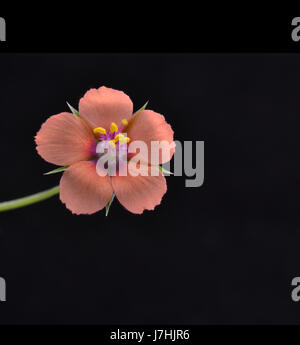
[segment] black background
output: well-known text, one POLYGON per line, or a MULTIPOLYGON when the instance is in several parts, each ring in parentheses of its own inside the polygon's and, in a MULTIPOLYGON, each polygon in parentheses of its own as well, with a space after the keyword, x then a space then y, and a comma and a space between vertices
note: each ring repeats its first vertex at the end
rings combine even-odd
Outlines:
POLYGON ((298 55, 162 54, 1 54, 0 102, 2 115, 0 144, 2 161, 1 178, 1 199, 6 200, 42 190, 59 183, 59 175, 45 176, 41 175, 54 167, 41 159, 36 152, 33 137, 48 116, 67 110, 66 101, 77 107, 78 101, 87 89, 104 85, 125 91, 132 98, 136 109, 150 99, 148 108, 161 112, 174 129, 176 140, 205 140, 205 182, 201 188, 185 188, 185 177, 168 177, 168 191, 161 205, 153 212, 146 212, 140 216, 130 214, 115 201, 107 218, 101 213, 90 216, 74 216, 62 205, 57 197, 30 207, 1 214, 0 251, 0 273, 7 281, 7 302, 0 305, 0 319, 2 323, 178 323, 182 324, 221 323, 282 323, 299 321, 299 305, 291 300, 291 279, 299 274, 299 202, 300 188, 298 147, 299 143, 299 92, 300 64, 298 55))
MULTIPOLYGON (((33 138, 43 122, 51 115, 67 110, 66 101, 77 107, 79 99, 89 88, 103 85, 122 90, 130 96, 137 110, 149 98, 148 108, 163 114, 172 126, 177 140, 205 140, 205 182, 201 188, 185 188, 185 177, 167 177, 168 192, 154 212, 146 212, 140 216, 130 214, 115 200, 107 219, 102 212, 92 216, 74 216, 62 205, 57 197, 27 208, 0 214, 0 275, 7 280, 7 302, 0 304, 0 323, 153 324, 274 324, 299 323, 300 305, 291 300, 291 279, 300 274, 299 259, 299 227, 300 187, 298 147, 299 143, 299 96, 300 60, 298 54, 229 54, 222 51, 286 51, 297 46, 290 39, 290 18, 256 18, 255 25, 266 25, 266 31, 253 38, 253 19, 243 27, 243 40, 227 34, 236 32, 227 19, 221 23, 211 15, 205 23, 202 18, 188 27, 199 25, 199 31, 191 37, 178 26, 173 30, 168 25, 162 32, 162 19, 154 25, 120 25, 122 36, 106 30, 95 31, 95 21, 86 20, 93 38, 98 37, 102 45, 96 45, 94 39, 81 41, 85 32, 82 25, 69 24, 60 20, 46 19, 42 16, 29 24, 23 16, 18 30, 8 32, 6 46, 1 44, 0 66, 1 70, 0 85, 1 125, 0 147, 1 157, 1 199, 6 201, 57 185, 60 175, 42 176, 54 167, 41 159, 36 152, 33 138), (195 39, 186 51, 205 51, 200 54, 176 54, 182 42, 186 49, 187 37, 195 39), (54 23, 37 45, 37 27, 45 28, 49 22, 54 23), (146 32, 145 36, 130 36, 134 26, 146 32), (69 50, 73 52, 93 51, 93 54, 49 53, 69 50), (160 46, 153 46, 161 33, 160 46)), ((7 16, 7 23, 13 23, 14 16, 7 16)))

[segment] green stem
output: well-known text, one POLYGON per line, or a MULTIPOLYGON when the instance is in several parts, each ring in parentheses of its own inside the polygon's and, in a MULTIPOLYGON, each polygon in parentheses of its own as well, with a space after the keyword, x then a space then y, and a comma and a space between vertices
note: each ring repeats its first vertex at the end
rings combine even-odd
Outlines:
POLYGON ((30 205, 47 199, 59 193, 59 185, 41 192, 24 197, 13 200, 0 203, 0 212, 11 210, 18 208, 24 207, 30 205))

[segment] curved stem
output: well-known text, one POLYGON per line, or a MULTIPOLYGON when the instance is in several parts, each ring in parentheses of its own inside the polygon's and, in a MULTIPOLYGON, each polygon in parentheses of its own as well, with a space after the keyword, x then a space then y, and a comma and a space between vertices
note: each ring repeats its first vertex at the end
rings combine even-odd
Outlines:
POLYGON ((59 185, 41 192, 24 197, 9 201, 3 202, 0 203, 0 212, 11 210, 18 208, 24 207, 30 205, 47 199, 59 193, 59 185))

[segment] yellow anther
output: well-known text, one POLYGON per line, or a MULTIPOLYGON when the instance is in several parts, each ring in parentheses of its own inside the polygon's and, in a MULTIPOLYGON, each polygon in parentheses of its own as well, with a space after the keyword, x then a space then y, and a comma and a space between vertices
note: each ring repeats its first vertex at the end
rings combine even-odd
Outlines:
POLYGON ((113 139, 117 142, 118 140, 120 145, 121 145, 129 142, 130 140, 130 138, 125 136, 124 135, 120 133, 121 134, 116 135, 115 139, 113 139))
POLYGON ((106 130, 105 129, 101 127, 98 127, 96 128, 92 131, 96 134, 97 133, 106 134, 106 130))
POLYGON ((110 131, 113 133, 118 131, 118 127, 113 121, 110 126, 110 131))
POLYGON ((110 140, 109 143, 112 148, 115 148, 116 146, 116 144, 114 140, 110 140))
POLYGON ((124 126, 128 125, 128 122, 125 118, 124 120, 123 118, 122 123, 124 126))

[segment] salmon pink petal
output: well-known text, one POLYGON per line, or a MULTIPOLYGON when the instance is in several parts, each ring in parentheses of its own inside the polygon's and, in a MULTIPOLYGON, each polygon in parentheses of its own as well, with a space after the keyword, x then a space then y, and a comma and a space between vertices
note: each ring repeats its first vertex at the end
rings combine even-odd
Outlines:
POLYGON ((46 120, 46 121, 41 127, 35 138, 38 153, 48 162, 58 165, 68 165, 81 160, 88 160, 91 156, 91 148, 95 139, 92 130, 84 120, 70 113, 60 113, 60 114, 52 116, 46 120))
MULTIPOLYGON (((155 206, 159 205, 163 196, 167 192, 167 187, 165 178, 158 169, 156 172, 156 176, 150 176, 150 167, 146 167, 149 176, 131 176, 129 172, 127 176, 112 176, 112 184, 114 192, 117 198, 122 205, 129 211, 136 214, 141 214, 145 210, 153 210, 155 206)), ((131 166, 131 171, 135 168, 131 166)))
POLYGON ((86 92, 83 98, 80 99, 79 106, 79 112, 82 117, 94 128, 101 126, 107 130, 109 129, 112 122, 116 123, 119 127, 121 124, 122 119, 128 119, 131 117, 133 110, 133 105, 131 100, 126 94, 121 91, 116 90, 102 86, 98 89, 92 89, 86 92))
POLYGON ((96 168, 94 162, 82 161, 70 166, 64 173, 60 181, 60 199, 73 214, 92 214, 104 208, 111 198, 113 191, 109 175, 103 176, 99 176, 96 172, 96 168))
POLYGON ((161 143, 162 147, 165 146, 167 149, 168 154, 163 154, 164 150, 160 150, 159 158, 157 163, 162 164, 168 162, 172 157, 175 151, 174 147, 169 150, 169 145, 175 144, 173 141, 173 137, 174 133, 171 127, 165 120, 164 116, 160 114, 150 110, 144 110, 137 113, 131 118, 127 127, 124 131, 126 131, 128 136, 132 142, 137 140, 139 141, 143 141, 147 144, 148 150, 148 161, 150 164, 151 158, 151 141, 157 141, 161 143))

